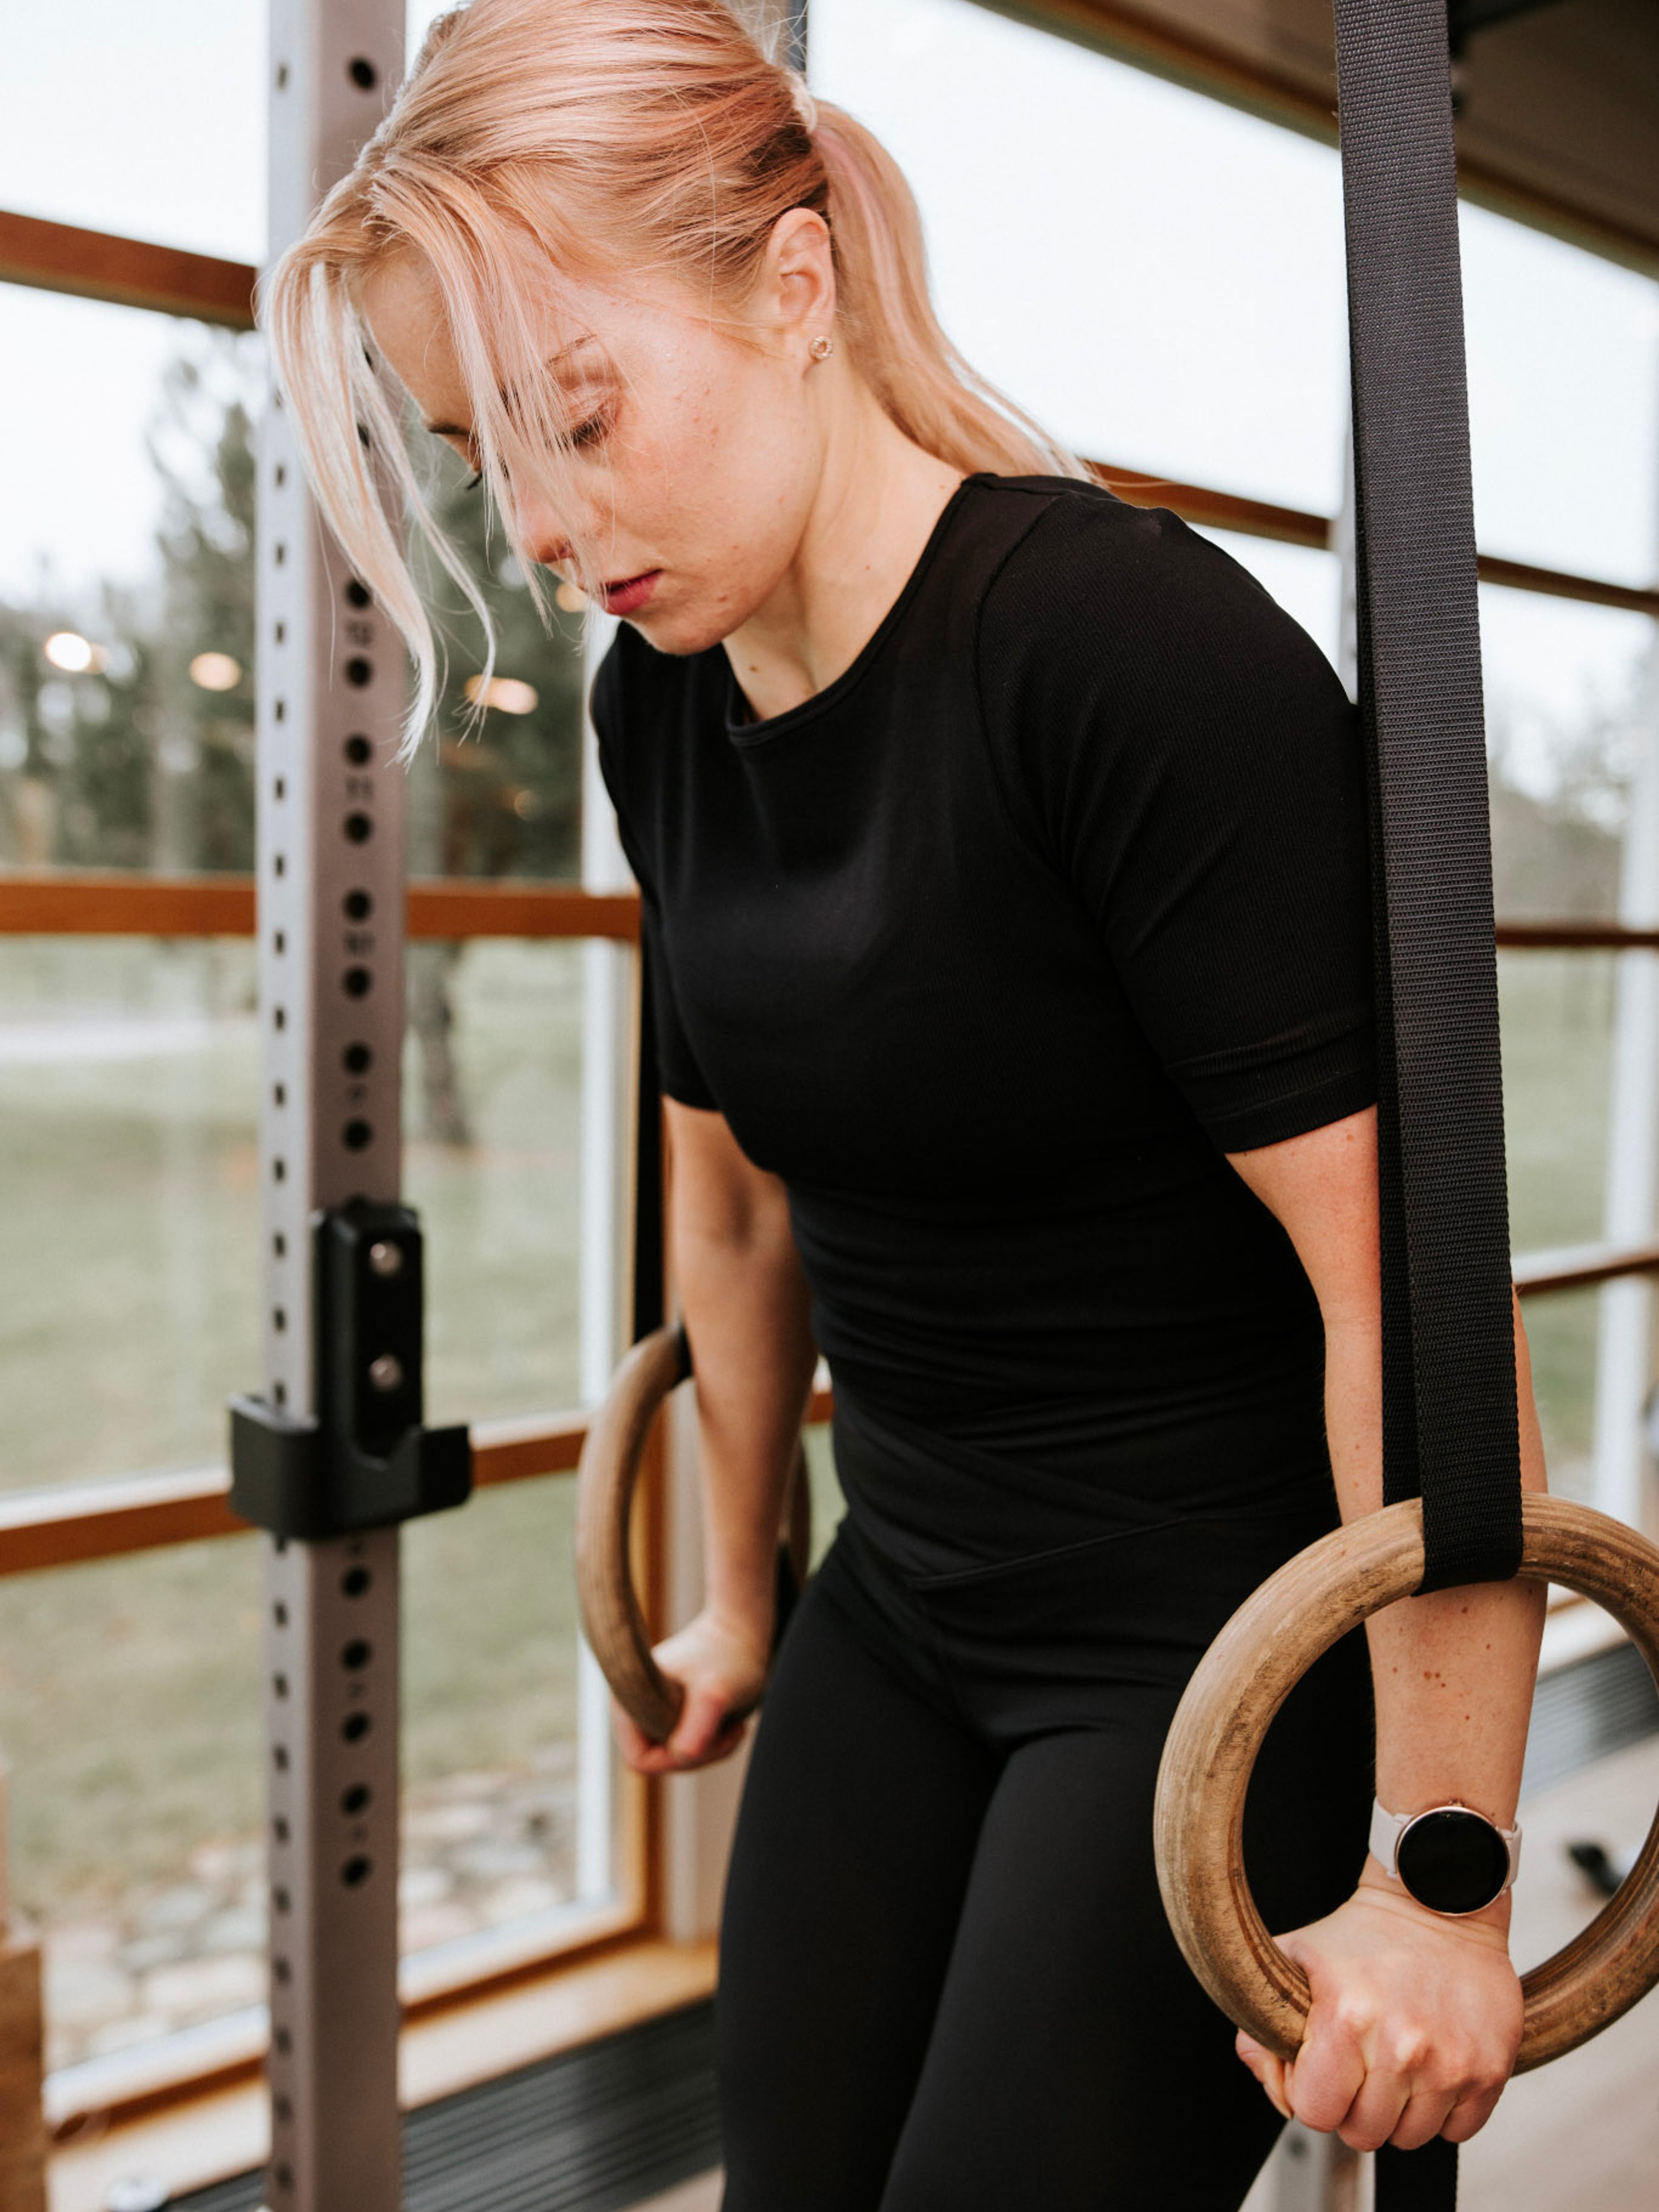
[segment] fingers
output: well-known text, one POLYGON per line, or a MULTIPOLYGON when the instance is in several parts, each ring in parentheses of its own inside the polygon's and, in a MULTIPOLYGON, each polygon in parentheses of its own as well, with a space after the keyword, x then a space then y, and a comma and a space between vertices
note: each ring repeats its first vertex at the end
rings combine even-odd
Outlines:
POLYGON ((614 1699, 612 1713, 618 1747, 629 1770, 647 1776, 695 1770, 727 1757, 739 1746, 747 1732, 748 1713, 730 1713, 717 1694, 693 1692, 686 1698, 678 1723, 666 1741, 657 1741, 648 1737, 614 1699))
POLYGON ((1284 2072, 1284 2091, 1295 2118, 1316 2132, 1336 2133, 1349 2148, 1370 2153, 1388 2142, 1405 2151, 1420 2148, 1441 2134, 1457 2143, 1468 2140, 1486 2124, 1500 2097, 1503 2082, 1492 2083, 1491 2069, 1473 2064, 1463 2073, 1437 2062, 1421 2035, 1406 2033, 1367 2055, 1362 2044, 1327 2028, 1321 2037, 1310 2039, 1284 2072))
POLYGON ((1440 2131, 1452 2142, 1460 2143, 1468 2141, 1486 2124, 1500 2100, 1505 2083, 1472 2093, 1457 2100, 1440 2131))
MULTIPOLYGON (((1285 2092, 1294 2117, 1316 2132, 1343 2131, 1343 2141, 1352 2142, 1345 2128, 1358 2100, 1370 2085, 1361 2041, 1346 2022, 1339 2020, 1327 2023, 1310 2015, 1309 2037, 1285 2071, 1285 2092)), ((1403 2085, 1393 2109, 1395 2115, 1405 2102, 1403 2085)), ((1386 2140, 1387 2130, 1376 2140, 1386 2140)))
POLYGON ((617 1701, 612 1698, 611 1712, 616 1738, 625 1761, 630 1767, 637 1769, 641 1759, 659 1747, 653 1744, 617 1701))
POLYGON ((1242 2061, 1255 2078, 1281 2117, 1288 2120, 1293 2117, 1285 2087, 1285 2063, 1241 2030, 1236 2039, 1236 2051, 1242 2061))
POLYGON ((687 1688, 678 1720, 665 1748, 678 1765, 698 1765, 716 1754, 715 1747, 732 1731, 728 1701, 718 1688, 698 1685, 687 1688))
POLYGON ((1454 2098, 1447 2090, 1414 2090, 1400 2115, 1387 2141, 1401 2150, 1419 2149, 1442 2133, 1454 2107, 1454 2098))

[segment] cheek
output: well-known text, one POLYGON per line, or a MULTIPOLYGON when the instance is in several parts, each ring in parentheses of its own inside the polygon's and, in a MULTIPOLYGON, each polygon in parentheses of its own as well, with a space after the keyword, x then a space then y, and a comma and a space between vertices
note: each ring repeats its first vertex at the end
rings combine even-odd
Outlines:
POLYGON ((682 652, 714 642, 753 613, 781 579, 797 550, 815 483, 811 428, 790 405, 794 394, 763 373, 717 374, 700 362, 655 393, 639 428, 619 446, 614 461, 617 529, 631 550, 648 552, 677 574, 684 593, 672 611, 642 625, 660 646, 682 652))

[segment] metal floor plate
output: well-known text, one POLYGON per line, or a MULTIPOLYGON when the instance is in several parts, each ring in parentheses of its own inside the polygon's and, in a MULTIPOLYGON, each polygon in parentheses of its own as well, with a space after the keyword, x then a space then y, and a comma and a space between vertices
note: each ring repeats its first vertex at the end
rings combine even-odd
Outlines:
POLYGON ((1624 1642, 1546 1675, 1538 1684, 1530 1725, 1522 1796, 1563 1779, 1595 1760, 1659 1730, 1659 1693, 1638 1650, 1624 1642))
MULTIPOLYGON (((720 2155, 713 2072, 712 2007, 707 2001, 416 2110, 404 2120, 405 2212, 617 2212, 716 2166, 720 2155)), ((251 2173, 175 2201, 178 2212, 256 2212, 262 2201, 261 2176, 251 2173)))

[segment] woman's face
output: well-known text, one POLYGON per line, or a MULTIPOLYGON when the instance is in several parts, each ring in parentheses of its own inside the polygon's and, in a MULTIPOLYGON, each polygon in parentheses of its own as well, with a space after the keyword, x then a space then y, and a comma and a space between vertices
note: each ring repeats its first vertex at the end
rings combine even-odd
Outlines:
MULTIPOLYGON (((799 210, 781 219, 740 331, 720 327, 676 285, 630 278, 625 289, 561 282, 545 318, 546 357, 570 408, 569 512, 556 511, 544 486, 514 484, 515 532, 524 553, 574 581, 572 537, 591 544, 606 586, 605 604, 665 652, 690 654, 720 641, 786 591, 823 471, 832 362, 812 363, 807 344, 831 327, 834 299, 826 229, 817 217, 799 210)), ((410 255, 384 262, 364 282, 362 302, 376 343, 432 428, 477 468, 470 404, 429 267, 410 255)))

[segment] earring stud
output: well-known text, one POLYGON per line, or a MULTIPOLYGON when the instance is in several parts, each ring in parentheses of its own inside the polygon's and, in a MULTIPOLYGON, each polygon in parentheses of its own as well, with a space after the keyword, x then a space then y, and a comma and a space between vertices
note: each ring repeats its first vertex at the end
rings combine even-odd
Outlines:
POLYGON ((834 349, 834 340, 827 335, 819 335, 813 337, 810 343, 808 349, 812 361, 820 362, 828 358, 834 349))

